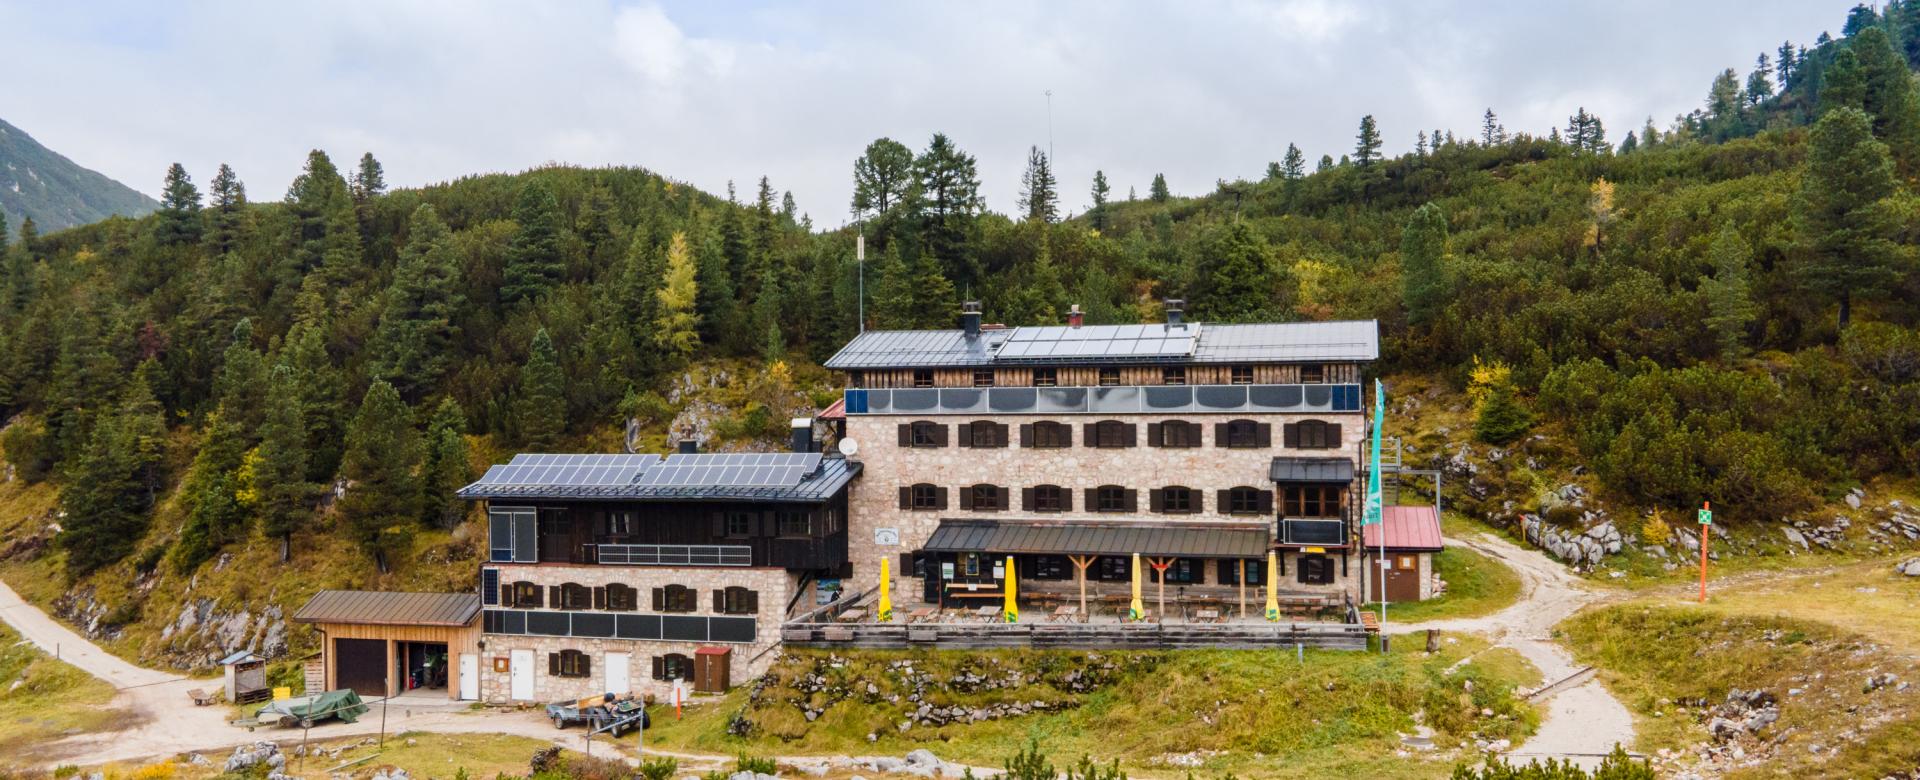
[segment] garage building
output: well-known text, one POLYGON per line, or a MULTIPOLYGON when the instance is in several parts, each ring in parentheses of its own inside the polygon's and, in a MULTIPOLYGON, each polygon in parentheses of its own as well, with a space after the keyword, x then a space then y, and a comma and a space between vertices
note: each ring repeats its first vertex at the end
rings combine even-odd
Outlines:
POLYGON ((320 633, 325 690, 351 689, 367 698, 409 695, 442 696, 449 699, 478 700, 480 599, 477 594, 350 591, 331 590, 317 593, 293 615, 293 622, 311 625, 320 633))

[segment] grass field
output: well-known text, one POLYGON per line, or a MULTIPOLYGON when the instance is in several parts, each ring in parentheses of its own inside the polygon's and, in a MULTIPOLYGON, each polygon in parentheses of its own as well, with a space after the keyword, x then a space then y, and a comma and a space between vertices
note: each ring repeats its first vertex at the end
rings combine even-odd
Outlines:
POLYGON ((66 735, 101 730, 121 718, 107 706, 114 694, 111 686, 39 651, 4 624, 0 624, 0 767, 32 762, 43 746, 66 735))
MULTIPOLYGON (((1424 601, 1392 604, 1389 608, 1390 619, 1396 622, 1413 622, 1438 619, 1479 617, 1496 612, 1513 604, 1518 598, 1521 588, 1519 576, 1510 568, 1496 560, 1464 546, 1456 545, 1434 554, 1433 563, 1435 569, 1448 585, 1445 595, 1424 601)), ((1367 609, 1378 609, 1377 603, 1368 605, 1367 609)))

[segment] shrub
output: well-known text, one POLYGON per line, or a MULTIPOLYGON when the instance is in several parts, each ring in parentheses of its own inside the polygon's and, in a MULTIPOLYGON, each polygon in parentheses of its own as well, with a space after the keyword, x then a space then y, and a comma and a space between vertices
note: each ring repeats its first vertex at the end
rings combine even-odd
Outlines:
POLYGON ((5 427, 4 432, 0 432, 0 450, 4 450, 7 461, 13 465, 18 476, 29 483, 40 482, 51 476, 56 463, 57 455, 53 438, 49 436, 43 423, 37 419, 21 417, 5 427))
POLYGON ((1657 510, 1642 525, 1639 532, 1639 537, 1644 544, 1655 546, 1665 546, 1672 538, 1672 529, 1664 520, 1657 510))
POLYGON ((1006 760, 1004 780, 1056 780, 1058 774, 1042 752, 1038 748, 1037 740, 1031 740, 1027 748, 1017 752, 1006 760))
POLYGON ((647 780, 672 780, 678 770, 678 761, 671 757, 656 758, 644 760, 640 766, 640 775, 647 780))
POLYGON ((1648 761, 1632 759, 1621 746, 1616 745, 1611 754, 1604 758, 1600 767, 1590 773, 1571 763, 1563 763, 1554 759, 1547 760, 1544 764, 1536 760, 1524 766, 1513 766, 1498 758, 1491 758, 1479 769, 1463 765, 1457 766, 1451 776, 1453 780, 1654 780, 1656 776, 1648 761))
POLYGON ((777 773, 777 766, 774 759, 766 757, 752 757, 742 753, 737 756, 734 769, 734 773, 745 772, 773 775, 777 773))

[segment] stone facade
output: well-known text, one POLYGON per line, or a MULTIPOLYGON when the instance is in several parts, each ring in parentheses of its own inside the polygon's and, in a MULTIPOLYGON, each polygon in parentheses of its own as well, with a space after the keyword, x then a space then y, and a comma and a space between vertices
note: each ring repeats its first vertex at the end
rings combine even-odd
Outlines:
MULTIPOLYGON (((1354 413, 1252 414, 922 416, 849 414, 846 419, 846 436, 857 441, 865 472, 852 487, 849 507, 851 576, 845 586, 853 593, 877 585, 879 558, 886 557, 898 563, 900 554, 920 549, 943 518, 1024 518, 1152 521, 1170 524, 1244 525, 1272 531, 1274 516, 1227 515, 1217 507, 1217 491, 1242 486, 1274 490, 1269 470, 1273 457, 1358 457, 1365 434, 1364 415, 1354 413), (898 425, 924 419, 948 426, 984 419, 1009 426, 1010 446, 987 448, 956 447, 916 448, 899 446, 898 425), (1012 492, 1008 510, 964 511, 952 500, 945 511, 900 509, 899 487, 926 482, 947 487, 953 497, 965 486, 981 483, 998 485, 1012 492), (1213 423, 1246 418, 1272 425, 1272 447, 1239 449, 1217 446, 1213 423), (1282 425, 1306 420, 1319 420, 1342 425, 1340 445, 1332 448, 1298 449, 1283 447, 1282 425), (1020 510, 1019 489, 1044 484, 1058 485, 1073 491, 1073 511, 1040 515, 1020 510), (1017 426, 1042 419, 1073 425, 1073 447, 1058 449, 1020 447, 1017 426), (1110 484, 1139 490, 1139 513, 1117 514, 1088 511, 1082 490, 1110 484), (1200 423, 1200 447, 1172 448, 1146 446, 1147 425, 1172 420, 1200 423), (1159 514, 1148 512, 1146 491, 1176 485, 1196 489, 1202 510, 1191 514, 1159 514), (1139 435, 1134 447, 1100 448, 1085 445, 1082 425, 1105 419, 1134 424, 1139 435), (880 528, 897 532, 898 544, 882 545, 875 540, 880 528)), ((1330 551, 1337 570, 1334 585, 1310 586, 1283 579, 1283 590, 1352 591, 1354 574, 1337 550, 1330 551)), ((896 571, 896 600, 917 601, 920 597, 919 580, 896 571)), ((1283 565, 1291 575, 1300 553, 1288 552, 1283 565)))
POLYGON ((534 699, 540 702, 582 698, 607 692, 606 654, 629 653, 627 678, 633 692, 666 695, 672 682, 652 679, 653 657, 674 653, 692 658, 701 646, 722 646, 732 648, 730 679, 736 686, 763 672, 775 654, 768 651, 779 643, 784 609, 795 592, 798 576, 785 569, 757 567, 673 567, 541 564, 486 564, 497 571, 502 585, 525 581, 545 588, 571 582, 590 588, 616 583, 637 589, 640 603, 632 614, 655 614, 650 597, 653 588, 676 584, 696 591, 694 612, 670 614, 755 618, 753 643, 716 643, 493 634, 482 634, 481 699, 488 702, 511 702, 511 670, 496 670, 496 664, 507 665, 512 650, 532 650, 534 661, 534 699), (757 614, 727 615, 713 611, 712 591, 737 586, 757 592, 757 614), (548 674, 547 655, 569 649, 585 653, 592 659, 587 677, 561 677, 548 674))

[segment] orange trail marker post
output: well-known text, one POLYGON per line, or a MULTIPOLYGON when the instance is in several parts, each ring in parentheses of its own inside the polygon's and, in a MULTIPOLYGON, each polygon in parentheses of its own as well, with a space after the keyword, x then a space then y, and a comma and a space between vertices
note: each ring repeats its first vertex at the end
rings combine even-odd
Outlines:
POLYGON ((1710 502, 1704 502, 1698 514, 1700 529, 1700 574, 1699 603, 1705 603, 1707 596, 1707 580, 1708 546, 1712 517, 1710 502))

